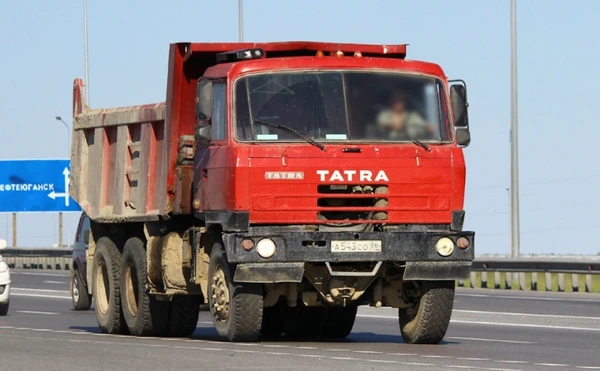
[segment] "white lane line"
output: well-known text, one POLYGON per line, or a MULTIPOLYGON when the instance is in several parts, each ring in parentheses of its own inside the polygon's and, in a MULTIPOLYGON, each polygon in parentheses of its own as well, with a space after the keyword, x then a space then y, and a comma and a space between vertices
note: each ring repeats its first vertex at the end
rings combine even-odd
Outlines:
POLYGON ((472 324, 481 325, 499 326, 512 327, 525 327, 530 328, 553 329, 567 330, 584 331, 591 331, 596 332, 600 331, 600 328, 587 328, 581 327, 561 326, 547 325, 525 324, 507 323, 495 322, 473 321, 451 320, 452 323, 472 324))
POLYGON ((507 360, 494 360, 493 362, 501 363, 514 364, 527 364, 530 363, 525 361, 507 360))
POLYGON ((536 363, 533 365, 548 367, 571 367, 571 366, 567 364, 563 364, 547 363, 536 363))
POLYGON ((61 290, 47 289, 21 288, 15 287, 11 287, 11 291, 13 290, 18 291, 33 292, 52 293, 65 293, 70 294, 70 290, 61 290))
POLYGON ((473 369, 473 367, 472 366, 462 365, 445 365, 445 367, 451 368, 468 369, 473 369))
POLYGON ((512 299, 521 300, 531 300, 550 301, 573 302, 594 302, 592 303, 600 302, 600 299, 583 299, 566 297, 562 298, 543 297, 527 296, 518 296, 500 295, 478 294, 462 294, 456 293, 455 296, 486 298, 512 299))
POLYGON ((57 315, 60 313, 52 312, 36 311, 18 310, 15 312, 19 313, 32 314, 49 315, 57 315))
POLYGON ((30 294, 24 293, 12 292, 12 288, 11 291, 10 295, 13 296, 33 297, 41 298, 58 299, 64 299, 71 300, 71 296, 64 296, 48 295, 30 294))
POLYGON ((50 273, 32 272, 26 272, 11 270, 10 273, 12 275, 26 275, 39 276, 60 277, 68 277, 69 273, 65 271, 65 274, 50 273))
POLYGON ((580 369, 593 370, 600 370, 600 366, 576 366, 576 368, 580 369))
POLYGON ((446 359, 450 359, 455 358, 450 356, 431 355, 422 355, 419 357, 426 358, 433 358, 446 359))
POLYGON ((347 349, 321 349, 325 351, 338 352, 348 352, 351 350, 347 349))
POLYGON ((53 284, 68 284, 68 282, 64 281, 43 281, 44 283, 53 284))
POLYGON ((299 346, 295 347, 296 349, 313 350, 318 350, 318 348, 316 347, 302 346, 299 346))
POLYGON ((484 358, 466 357, 458 357, 455 359, 459 360, 476 361, 490 361, 490 359, 488 358, 484 358))
MULTIPOLYGON (((591 331, 595 332, 600 331, 600 328, 586 328, 582 327, 560 326, 548 325, 526 324, 509 323, 497 322, 475 321, 457 320, 451 320, 450 323, 456 323, 478 325, 504 326, 509 327, 526 327, 531 328, 554 329, 566 330, 587 331, 591 331)), ((397 320, 397 316, 373 315, 357 314, 357 317, 370 318, 388 319, 392 319, 397 320)), ((493 338, 488 340, 493 341, 493 338)))
POLYGON ((290 346, 286 345, 269 344, 264 344, 263 347, 272 348, 290 348, 290 346))
POLYGON ((485 314, 505 316, 521 316, 519 317, 528 316, 555 318, 578 319, 600 320, 600 317, 575 316, 561 315, 536 314, 532 313, 523 313, 501 312, 484 311, 468 310, 458 310, 454 309, 453 312, 473 314, 485 314))
POLYGON ((383 352, 376 351, 364 350, 355 350, 354 353, 369 354, 383 354, 383 352))
POLYGON ((198 324, 206 324, 213 325, 213 322, 207 321, 199 321, 198 324))
POLYGON ((414 357, 418 356, 417 354, 409 353, 386 353, 386 355, 395 356, 407 356, 414 357))
POLYGON ((525 341, 509 340, 490 339, 482 338, 460 337, 446 337, 446 339, 453 340, 453 339, 458 340, 467 340, 474 341, 491 342, 508 343, 519 344, 536 344, 538 343, 525 341))

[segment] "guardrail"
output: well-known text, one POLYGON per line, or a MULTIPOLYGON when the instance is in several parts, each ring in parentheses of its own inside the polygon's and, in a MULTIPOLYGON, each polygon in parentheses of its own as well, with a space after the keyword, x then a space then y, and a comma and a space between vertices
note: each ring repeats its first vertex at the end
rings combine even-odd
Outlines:
MULTIPOLYGON (((600 256, 525 256, 515 259, 504 256, 478 256, 473 263, 471 275, 469 280, 457 282, 457 286, 461 287, 520 290, 547 291, 600 292, 600 256), (583 282, 583 290, 580 290, 580 282, 583 282)), ((0 250, 0 254, 4 257, 10 267, 20 269, 70 270, 72 248, 11 248, 0 250)))
POLYGON ((32 269, 55 270, 70 270, 72 255, 72 248, 9 248, 0 250, 0 254, 6 261, 10 268, 15 269, 32 269))
POLYGON ((503 256, 480 256, 473 262, 470 280, 466 281, 460 281, 456 284, 462 287, 504 289, 530 290, 535 291, 557 291, 562 292, 567 291, 580 292, 580 281, 583 282, 583 292, 600 292, 600 256, 527 256, 516 258, 510 258, 503 256))

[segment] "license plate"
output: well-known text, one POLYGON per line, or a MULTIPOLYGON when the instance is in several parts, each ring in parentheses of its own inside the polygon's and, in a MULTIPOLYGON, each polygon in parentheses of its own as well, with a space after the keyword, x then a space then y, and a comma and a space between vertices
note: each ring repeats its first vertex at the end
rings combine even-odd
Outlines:
POLYGON ((349 253, 356 252, 381 252, 381 241, 373 240, 350 240, 346 241, 331 241, 331 252, 349 253))

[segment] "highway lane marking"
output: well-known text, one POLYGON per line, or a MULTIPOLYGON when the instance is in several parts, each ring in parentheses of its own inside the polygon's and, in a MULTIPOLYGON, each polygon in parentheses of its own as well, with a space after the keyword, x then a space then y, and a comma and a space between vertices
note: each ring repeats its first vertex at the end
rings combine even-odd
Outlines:
POLYGON ((570 367, 570 365, 564 364, 546 363, 534 363, 534 365, 548 367, 570 367))
POLYGON ((69 272, 65 270, 65 274, 50 273, 32 272, 28 272, 16 271, 11 269, 10 273, 12 274, 10 275, 26 275, 39 276, 60 277, 64 277, 69 276, 69 272))
POLYGON ((71 300, 71 296, 64 296, 48 295, 32 294, 24 293, 12 292, 12 288, 11 291, 10 295, 13 296, 33 297, 41 298, 60 299, 64 299, 71 300))
POLYGON ((525 361, 507 360, 494 360, 494 362, 500 363, 517 364, 527 364, 530 363, 525 361))
POLYGON ((36 311, 20 310, 15 311, 18 313, 32 314, 49 315, 57 315, 61 313, 53 312, 36 311))
POLYGON ((503 343, 522 344, 538 344, 535 342, 523 341, 511 340, 489 339, 483 338, 461 337, 446 337, 446 339, 453 340, 451 339, 462 340, 480 341, 487 342, 499 342, 503 343))
POLYGON ((490 359, 489 358, 485 358, 467 357, 458 357, 455 359, 460 360, 477 361, 490 361, 490 359))
POLYGON ((600 366, 576 366, 576 368, 581 369, 598 370, 600 370, 600 366))
POLYGON ((70 294, 70 290, 61 290, 47 289, 27 288, 11 287, 11 290, 22 291, 29 292, 56 293, 65 293, 70 294))
POLYGON ((502 312, 485 311, 467 310, 458 310, 454 309, 453 312, 465 313, 470 314, 488 314, 506 316, 532 316, 539 317, 556 318, 577 319, 581 319, 600 320, 600 317, 577 316, 559 315, 542 314, 526 313, 502 312))
MULTIPOLYGON (((526 324, 509 323, 497 322, 475 321, 459 320, 452 320, 449 322, 454 323, 482 325, 502 326, 511 327, 527 327, 532 328, 555 329, 565 330, 588 331, 593 331, 595 332, 600 331, 600 328, 588 328, 580 327, 562 326, 548 325, 526 324)), ((371 318, 388 319, 392 319, 397 320, 396 316, 375 315, 357 314, 357 317, 371 318)), ((506 340, 502 340, 488 339, 488 341, 493 341, 506 342, 506 340)))
POLYGON ((46 280, 48 281, 43 281, 44 283, 53 284, 68 284, 68 282, 66 281, 50 281, 46 280))
POLYGON ((589 328, 579 327, 563 326, 547 325, 525 324, 508 323, 496 322, 474 321, 452 320, 451 319, 451 323, 473 324, 480 325, 502 326, 511 327, 526 327, 531 328, 554 329, 564 330, 587 331, 591 331, 596 332, 600 331, 600 328, 589 328))
POLYGON ((456 293, 455 296, 486 298, 513 299, 526 300, 556 301, 567 302, 589 302, 596 303, 600 302, 600 299, 584 299, 564 297, 564 298, 541 297, 529 296, 520 296, 500 295, 478 294, 474 294, 456 293))

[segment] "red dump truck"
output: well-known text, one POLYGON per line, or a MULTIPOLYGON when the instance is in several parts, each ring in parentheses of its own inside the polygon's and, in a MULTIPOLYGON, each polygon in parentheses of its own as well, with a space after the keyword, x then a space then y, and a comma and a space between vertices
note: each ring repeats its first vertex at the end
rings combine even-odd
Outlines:
POLYGON ((445 335, 453 307, 455 280, 468 278, 474 256, 474 232, 463 231, 466 166, 462 149, 470 144, 466 88, 462 80, 449 81, 437 64, 406 60, 406 45, 367 45, 312 42, 271 42, 267 43, 180 43, 170 44, 166 102, 121 108, 93 109, 85 105, 82 79, 74 81, 71 194, 91 220, 86 273, 99 327, 104 333, 127 333, 139 336, 190 336, 196 328, 201 304, 207 304, 218 335, 227 341, 253 341, 262 336, 301 336, 342 339, 351 332, 359 305, 398 307, 400 332, 407 343, 439 343, 445 335))

